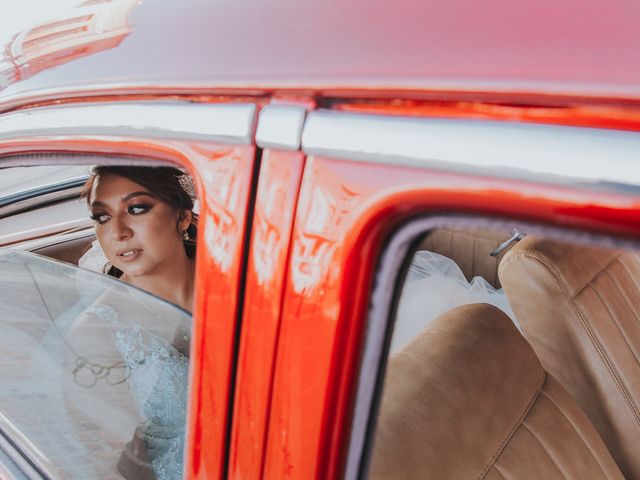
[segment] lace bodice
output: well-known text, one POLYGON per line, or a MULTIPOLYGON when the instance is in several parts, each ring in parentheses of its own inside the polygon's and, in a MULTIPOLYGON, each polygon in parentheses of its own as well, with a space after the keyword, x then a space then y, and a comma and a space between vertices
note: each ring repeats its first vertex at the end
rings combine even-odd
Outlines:
POLYGON ((176 480, 182 477, 185 432, 188 373, 188 359, 167 340, 146 330, 134 322, 128 321, 112 307, 101 305, 93 307, 93 311, 108 323, 112 330, 116 347, 121 354, 128 372, 127 382, 137 408, 140 421, 139 431, 142 437, 157 480, 176 480))

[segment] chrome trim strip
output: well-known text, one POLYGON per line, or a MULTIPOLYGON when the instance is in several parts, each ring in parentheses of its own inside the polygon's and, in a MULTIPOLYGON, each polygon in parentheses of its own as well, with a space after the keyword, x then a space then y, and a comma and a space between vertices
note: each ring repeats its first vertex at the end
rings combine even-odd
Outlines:
POLYGON ((26 190, 22 192, 12 194, 0 198, 0 218, 16 212, 22 210, 64 199, 80 195, 81 191, 89 176, 84 176, 63 181, 26 190))
POLYGON ((559 126, 483 120, 432 119, 358 114, 320 110, 309 113, 305 123, 302 136, 302 149, 309 155, 328 156, 360 161, 428 168, 497 177, 540 181, 547 183, 600 188, 636 194, 640 193, 640 169, 637 164, 640 150, 640 133, 592 128, 559 126))
POLYGON ((297 150, 300 148, 301 134, 306 114, 306 111, 304 107, 292 105, 267 105, 260 110, 256 134, 256 142, 259 147, 266 148, 273 148, 291 150, 297 150))
POLYGON ((0 435, 13 446, 13 451, 6 449, 4 453, 11 454, 12 459, 22 467, 24 472, 30 474, 30 478, 61 478, 60 473, 51 462, 27 437, 23 432, 19 429, 0 411, 0 435), (42 476, 37 474, 42 472, 42 476))
POLYGON ((53 236, 49 236, 32 240, 27 240, 17 243, 2 247, 25 251, 36 251, 45 248, 85 238, 94 237, 95 233, 93 225, 79 227, 81 230, 58 233, 53 236))
POLYGON ((156 138, 169 138, 218 141, 235 144, 252 144, 255 126, 256 104, 201 104, 182 102, 128 102, 85 105, 71 105, 51 107, 43 107, 19 111, 0 116, 0 140, 29 136, 48 135, 129 135, 156 138))
POLYGON ((10 480, 40 480, 44 478, 42 475, 38 474, 35 468, 26 460, 9 440, 5 438, 4 433, 0 432, 0 478, 10 480))
POLYGON ((117 94, 122 95, 152 94, 213 95, 233 95, 264 96, 275 90, 338 92, 351 91, 361 98, 368 98, 381 92, 389 92, 389 96, 397 96, 403 92, 413 92, 413 96, 453 100, 470 95, 477 99, 498 96, 519 99, 554 96, 560 97, 566 102, 568 98, 589 98, 620 102, 637 102, 640 98, 640 90, 633 84, 618 84, 606 85, 575 82, 533 81, 515 79, 487 80, 455 78, 437 79, 416 79, 400 78, 393 80, 386 78, 373 79, 368 75, 358 76, 351 75, 348 79, 335 79, 329 82, 325 79, 309 80, 266 77, 260 80, 230 81, 212 78, 205 80, 195 78, 175 81, 158 78, 149 78, 145 80, 122 79, 111 83, 95 81, 79 85, 57 86, 53 84, 27 89, 15 84, 0 92, 0 111, 6 111, 42 101, 117 94))
POLYGON ((75 229, 89 228, 93 226, 93 224, 88 215, 86 217, 60 222, 42 227, 38 227, 22 231, 15 233, 11 233, 0 235, 0 246, 7 247, 15 243, 21 243, 28 240, 32 240, 48 236, 60 234, 75 229))

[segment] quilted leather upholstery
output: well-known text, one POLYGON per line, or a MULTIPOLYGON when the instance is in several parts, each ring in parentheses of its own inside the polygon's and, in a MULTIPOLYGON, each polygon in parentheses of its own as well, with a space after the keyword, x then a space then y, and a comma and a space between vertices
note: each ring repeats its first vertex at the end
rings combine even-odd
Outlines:
POLYGON ((437 319, 407 347, 391 357, 388 364, 370 471, 370 479, 483 479, 621 479, 622 475, 593 427, 580 408, 554 378, 545 372, 533 351, 506 315, 496 308, 486 304, 471 304, 451 310, 437 319))
POLYGON ((496 288, 500 288, 498 273, 498 267, 499 263, 506 252, 506 250, 493 257, 489 254, 512 235, 508 232, 479 229, 465 229, 439 228, 430 232, 420 243, 416 250, 426 250, 440 254, 452 259, 457 263, 469 282, 475 276, 481 276, 496 288))
POLYGON ((637 252, 567 244, 527 236, 505 256, 499 270, 501 280, 511 305, 527 337, 540 359, 545 369, 557 378, 582 407, 591 420, 626 477, 640 479, 640 258, 637 252))

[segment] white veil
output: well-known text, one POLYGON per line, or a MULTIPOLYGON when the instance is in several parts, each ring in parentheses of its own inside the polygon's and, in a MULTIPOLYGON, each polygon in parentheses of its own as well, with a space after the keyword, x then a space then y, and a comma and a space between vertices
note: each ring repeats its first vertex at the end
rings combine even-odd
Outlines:
POLYGON ((520 329, 514 314, 502 289, 497 289, 480 277, 474 277, 469 283, 458 265, 452 260, 439 254, 427 251, 417 251, 414 256, 406 278, 399 303, 391 345, 391 353, 397 351, 406 345, 428 325, 431 321, 452 308, 471 303, 486 303, 494 305, 506 313, 520 329))

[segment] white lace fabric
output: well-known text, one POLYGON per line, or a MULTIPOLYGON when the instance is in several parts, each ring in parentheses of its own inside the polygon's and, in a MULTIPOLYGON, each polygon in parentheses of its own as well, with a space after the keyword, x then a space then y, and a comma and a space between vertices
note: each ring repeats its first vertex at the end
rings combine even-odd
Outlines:
POLYGON ((119 350, 128 372, 127 384, 134 400, 140 421, 139 428, 142 437, 157 480, 177 480, 182 478, 187 400, 188 376, 188 358, 184 355, 166 339, 149 331, 108 305, 96 305, 90 310, 109 325, 112 330, 116 348, 119 350))

